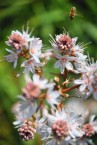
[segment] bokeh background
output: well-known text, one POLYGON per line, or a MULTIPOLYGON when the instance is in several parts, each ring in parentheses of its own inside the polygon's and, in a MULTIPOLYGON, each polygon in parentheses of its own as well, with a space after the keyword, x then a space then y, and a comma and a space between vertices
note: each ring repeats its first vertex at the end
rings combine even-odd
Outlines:
MULTIPOLYGON (((17 1, 11 0, 0 0, 0 59, 1 61, 6 53, 5 48, 7 47, 5 44, 6 39, 7 41, 7 36, 9 36, 12 30, 22 30, 22 26, 24 25, 26 29, 27 22, 28 23, 29 21, 29 26, 31 31, 33 28, 33 33, 31 34, 42 39, 45 47, 50 47, 49 40, 50 39, 49 35, 50 33, 53 37, 55 34, 59 34, 63 32, 63 28, 65 28, 69 33, 71 37, 78 37, 78 41, 87 43, 92 42, 88 45, 87 46, 86 53, 89 52, 91 57, 93 57, 96 61, 97 57, 97 1, 85 0, 15 0, 17 1), (69 18, 69 13, 70 9, 72 6, 76 6, 78 16, 76 16, 72 22, 69 18)), ((34 140, 35 141, 24 142, 22 141, 12 123, 14 120, 14 116, 12 112, 12 108, 14 103, 18 100, 16 96, 21 93, 21 89, 24 84, 24 78, 21 74, 21 76, 17 78, 16 75, 22 71, 17 67, 14 71, 12 64, 10 64, 4 61, 0 62, 0 145, 41 145, 40 137, 36 136, 34 140)))

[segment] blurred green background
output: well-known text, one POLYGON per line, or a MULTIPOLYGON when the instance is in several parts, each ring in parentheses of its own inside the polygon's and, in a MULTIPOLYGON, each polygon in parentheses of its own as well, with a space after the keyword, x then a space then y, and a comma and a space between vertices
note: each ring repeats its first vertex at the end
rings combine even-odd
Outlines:
MULTIPOLYGON (((68 31, 71 37, 79 37, 78 41, 81 42, 86 42, 84 43, 92 42, 88 45, 87 46, 86 53, 89 52, 91 57, 97 58, 97 5, 97 1, 85 0, 30 0, 15 0, 17 1, 11 0, 0 0, 0 60, 3 59, 4 55, 6 55, 5 47, 6 48, 7 47, 5 44, 6 39, 7 41, 7 36, 9 36, 12 30, 22 30, 22 25, 26 26, 28 21, 29 23, 30 30, 33 29, 33 35, 42 39, 45 47, 50 47, 49 40, 50 39, 49 35, 50 33, 53 37, 55 34, 59 34, 63 32, 63 27, 68 31), (77 14, 80 16, 76 16, 72 22, 69 18, 69 14, 70 8, 74 5, 77 9, 77 14)), ((12 113, 12 109, 13 105, 17 100, 17 99, 16 95, 21 94, 21 89, 24 84, 24 78, 25 77, 21 76, 17 78, 16 75, 17 74, 21 71, 18 66, 14 71, 12 64, 6 63, 8 62, 2 61, 4 62, 0 62, 0 145, 40 145, 41 143, 40 139, 36 137, 35 137, 34 141, 24 142, 22 141, 12 123, 14 121, 14 117, 12 113)))

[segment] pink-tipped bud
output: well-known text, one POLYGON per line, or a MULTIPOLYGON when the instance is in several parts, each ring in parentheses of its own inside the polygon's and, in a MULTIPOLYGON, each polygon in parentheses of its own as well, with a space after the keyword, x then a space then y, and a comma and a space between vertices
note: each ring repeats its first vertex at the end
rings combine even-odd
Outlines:
POLYGON ((52 129, 55 135, 58 137, 63 138, 61 137, 66 137, 68 134, 68 127, 66 121, 62 120, 60 120, 56 121, 52 126, 52 129))
POLYGON ((88 123, 86 124, 84 124, 83 127, 83 131, 84 131, 86 136, 90 137, 94 134, 94 130, 92 125, 88 123))
POLYGON ((60 35, 60 36, 56 41, 57 44, 59 49, 65 52, 67 52, 71 49, 72 45, 72 40, 68 35, 62 34, 64 35, 60 35))
POLYGON ((24 121, 23 125, 18 129, 19 134, 23 140, 27 141, 30 140, 34 139, 34 134, 36 133, 36 129, 34 127, 33 129, 32 122, 30 121, 24 121))

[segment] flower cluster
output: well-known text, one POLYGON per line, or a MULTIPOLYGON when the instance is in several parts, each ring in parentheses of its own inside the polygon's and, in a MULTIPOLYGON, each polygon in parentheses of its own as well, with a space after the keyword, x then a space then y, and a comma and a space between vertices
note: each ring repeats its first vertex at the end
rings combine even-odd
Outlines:
POLYGON ((31 36, 31 32, 29 35, 28 31, 28 27, 27 30, 22 32, 22 33, 17 30, 16 31, 12 31, 11 35, 8 37, 8 41, 6 41, 6 44, 12 48, 12 50, 8 49, 6 49, 10 54, 6 56, 5 55, 5 60, 7 60, 9 62, 13 62, 14 64, 14 69, 17 65, 17 62, 20 57, 26 58, 25 59, 21 65, 21 67, 22 67, 26 68, 24 69, 24 73, 28 74, 31 70, 32 73, 35 72, 35 68, 39 67, 43 65, 41 61, 40 62, 41 54, 41 50, 43 46, 42 42, 43 41, 38 38, 32 37, 31 36))
POLYGON ((14 112, 17 120, 13 122, 17 129, 18 127, 18 131, 22 139, 26 141, 34 139, 34 136, 36 132, 40 135, 43 141, 44 145, 72 145, 74 144, 79 145, 83 145, 94 144, 92 138, 97 132, 97 123, 96 116, 92 114, 76 113, 73 109, 66 107, 66 103, 68 99, 73 96, 75 97, 79 97, 79 93, 82 99, 87 98, 93 94, 93 98, 97 100, 97 62, 92 61, 88 56, 84 54, 85 44, 83 43, 77 43, 78 37, 71 38, 68 33, 64 32, 61 34, 55 36, 54 39, 50 34, 51 40, 50 39, 51 48, 43 52, 43 47, 42 40, 39 38, 31 37, 31 33, 28 33, 28 27, 26 31, 23 30, 22 33, 18 31, 13 31, 6 42, 7 45, 13 49, 5 49, 10 53, 4 57, 6 61, 14 63, 14 69, 17 65, 18 58, 24 57, 21 67, 24 67, 25 81, 26 83, 24 87, 22 88, 21 95, 18 96, 20 101, 16 107, 15 105, 14 112), (52 79, 48 80, 44 78, 43 70, 47 62, 48 58, 55 60, 54 68, 57 68, 59 72, 51 74, 52 79), (77 90, 77 96, 73 95, 72 90, 77 90))

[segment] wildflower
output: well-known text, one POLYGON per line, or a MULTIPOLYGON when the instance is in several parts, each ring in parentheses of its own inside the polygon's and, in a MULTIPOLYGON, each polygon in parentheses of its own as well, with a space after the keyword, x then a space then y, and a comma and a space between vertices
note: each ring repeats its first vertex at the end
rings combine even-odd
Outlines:
POLYGON ((51 144, 56 145, 58 143, 63 143, 61 142, 66 143, 64 142, 68 141, 73 138, 74 139, 76 139, 76 137, 82 137, 84 132, 82 131, 80 127, 82 124, 81 119, 82 119, 81 117, 76 115, 72 112, 70 112, 67 110, 59 110, 61 111, 56 111, 56 113, 52 115, 48 115, 48 118, 47 123, 48 129, 45 130, 43 126, 41 129, 41 131, 45 131, 45 134, 48 130, 49 131, 49 135, 48 138, 45 138, 46 143, 48 144, 53 143, 51 144))
POLYGON ((7 42, 6 40, 6 44, 13 47, 15 50, 15 51, 19 51, 18 50, 23 48, 21 47, 23 47, 27 48, 28 46, 28 42, 31 40, 30 35, 29 33, 28 35, 28 27, 26 31, 22 30, 24 31, 22 33, 17 30, 16 31, 12 31, 11 35, 7 38, 9 38, 7 42))
POLYGON ((41 54, 42 42, 39 38, 34 38, 34 35, 31 39, 30 37, 31 33, 29 35, 28 32, 28 27, 27 30, 22 32, 22 33, 16 30, 17 31, 12 31, 12 33, 9 37, 9 39, 10 40, 6 41, 6 44, 13 47, 13 51, 11 50, 6 49, 7 51, 11 53, 12 54, 10 54, 6 56, 5 55, 5 60, 7 60, 9 62, 14 62, 14 67, 16 67, 17 63, 17 59, 20 57, 24 57, 26 60, 20 65, 23 67, 25 67, 24 72, 28 74, 30 72, 35 73, 35 67, 43 66, 43 65, 40 61, 41 54))

